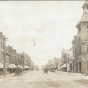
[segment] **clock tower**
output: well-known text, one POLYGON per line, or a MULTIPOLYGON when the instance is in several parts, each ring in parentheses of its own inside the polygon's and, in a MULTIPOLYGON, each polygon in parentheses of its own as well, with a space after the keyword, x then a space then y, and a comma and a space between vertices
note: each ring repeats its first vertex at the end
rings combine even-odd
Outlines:
POLYGON ((75 72, 84 73, 87 71, 88 71, 88 65, 87 67, 88 61, 88 1, 85 1, 84 5, 82 6, 83 10, 83 14, 80 20, 76 26, 78 31, 77 34, 77 35, 74 39, 72 43, 73 43, 73 49, 75 56, 74 54, 75 61, 74 62, 74 66, 75 72))

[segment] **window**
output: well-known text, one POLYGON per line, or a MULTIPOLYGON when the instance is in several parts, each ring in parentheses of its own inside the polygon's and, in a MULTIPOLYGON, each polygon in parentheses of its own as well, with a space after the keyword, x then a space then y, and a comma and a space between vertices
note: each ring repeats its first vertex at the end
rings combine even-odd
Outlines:
POLYGON ((81 44, 79 47, 79 54, 81 54, 81 44))
POLYGON ((88 24, 87 26, 87 32, 88 30, 88 24))
POLYGON ((86 6, 87 11, 88 10, 88 6, 86 6))
POLYGON ((1 43, 1 49, 2 47, 2 41, 1 43))
POLYGON ((88 70, 88 60, 87 62, 87 72, 88 70))
POLYGON ((75 56, 74 53, 74 49, 73 52, 73 58, 75 56))
POLYGON ((3 44, 3 50, 4 48, 4 42, 3 44))
POLYGON ((88 52, 88 43, 87 45, 87 54, 88 52))
POLYGON ((79 27, 78 31, 80 34, 81 30, 81 27, 79 27))
POLYGON ((81 38, 79 36, 79 41, 81 41, 81 38))

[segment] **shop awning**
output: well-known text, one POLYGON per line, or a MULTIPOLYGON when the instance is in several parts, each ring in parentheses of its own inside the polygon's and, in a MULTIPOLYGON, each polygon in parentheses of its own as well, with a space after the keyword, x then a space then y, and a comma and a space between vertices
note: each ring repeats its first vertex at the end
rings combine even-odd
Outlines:
POLYGON ((9 65, 8 63, 7 68, 13 68, 13 67, 10 63, 9 65))
POLYGON ((14 68, 18 67, 14 64, 12 64, 10 65, 14 68))
POLYGON ((29 66, 24 66, 24 68, 29 68, 29 66))
POLYGON ((30 65, 29 68, 30 69, 31 69, 30 65))
POLYGON ((65 65, 67 64, 65 64, 61 66, 62 68, 67 66, 65 65))
POLYGON ((69 63, 72 63, 72 61, 69 61, 69 63))
POLYGON ((20 65, 17 66, 23 69, 24 68, 20 65))

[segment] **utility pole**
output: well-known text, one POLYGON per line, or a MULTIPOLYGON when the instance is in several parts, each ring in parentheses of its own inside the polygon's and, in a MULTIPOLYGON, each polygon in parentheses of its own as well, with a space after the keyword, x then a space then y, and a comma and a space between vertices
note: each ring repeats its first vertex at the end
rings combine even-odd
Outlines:
POLYGON ((4 42, 5 40, 5 43, 3 45, 4 53, 3 58, 4 56, 4 60, 3 65, 4 65, 3 70, 3 74, 5 78, 6 75, 6 67, 5 69, 6 65, 5 67, 6 61, 6 49, 5 45, 6 45, 6 39, 8 38, 5 38, 4 42))
POLYGON ((6 60, 6 56, 5 47, 4 48, 4 69, 3 67, 4 75, 5 78, 6 74, 6 70, 5 66, 6 62, 5 64, 6 60))
POLYGON ((3 66, 4 64, 3 69, 3 74, 5 78, 6 74, 6 39, 9 39, 7 38, 4 39, 5 42, 3 46, 4 52, 4 56, 3 54, 4 57, 4 59, 3 66))
POLYGON ((24 51, 23 53, 23 73, 24 71, 24 51))

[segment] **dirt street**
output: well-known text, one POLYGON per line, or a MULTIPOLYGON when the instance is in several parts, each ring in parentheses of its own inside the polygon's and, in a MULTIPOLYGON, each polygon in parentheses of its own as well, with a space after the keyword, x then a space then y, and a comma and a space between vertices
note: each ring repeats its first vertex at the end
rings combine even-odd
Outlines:
POLYGON ((14 76, 14 74, 10 74, 5 76, 7 77, 0 76, 0 88, 57 88, 55 87, 62 88, 88 88, 88 83, 87 79, 88 81, 88 76, 84 76, 83 74, 75 73, 58 72, 50 72, 47 74, 46 74, 41 71, 30 71, 23 73, 23 75, 21 76, 14 76))

